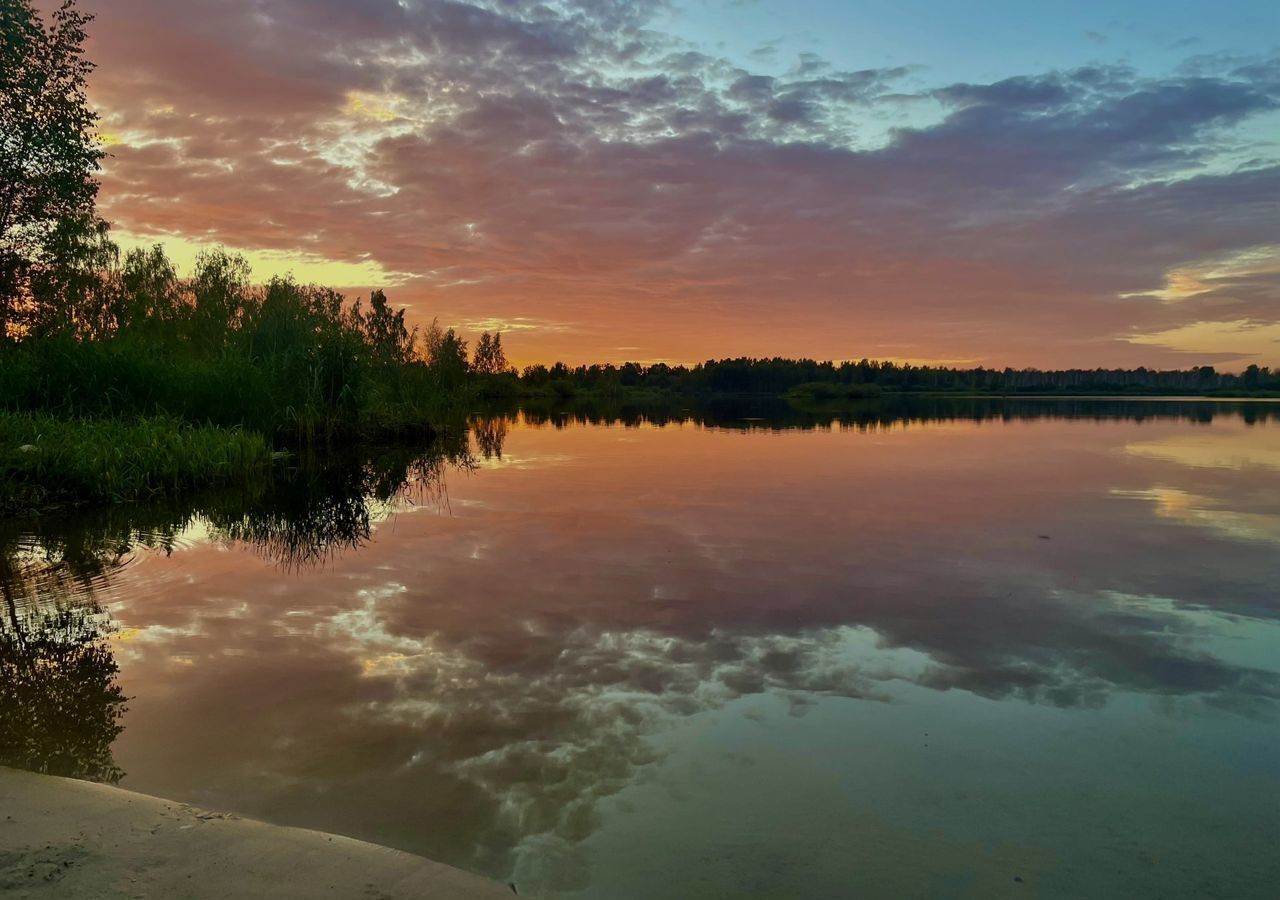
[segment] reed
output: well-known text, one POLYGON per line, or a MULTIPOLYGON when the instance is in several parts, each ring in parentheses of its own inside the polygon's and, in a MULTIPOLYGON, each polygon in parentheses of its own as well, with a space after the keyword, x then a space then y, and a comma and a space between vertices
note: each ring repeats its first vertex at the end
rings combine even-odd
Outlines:
POLYGON ((263 436, 242 429, 191 425, 172 418, 99 419, 65 418, 39 413, 0 412, 0 514, 33 514, 81 505, 130 502, 207 487, 248 483, 267 474, 273 455, 263 436))

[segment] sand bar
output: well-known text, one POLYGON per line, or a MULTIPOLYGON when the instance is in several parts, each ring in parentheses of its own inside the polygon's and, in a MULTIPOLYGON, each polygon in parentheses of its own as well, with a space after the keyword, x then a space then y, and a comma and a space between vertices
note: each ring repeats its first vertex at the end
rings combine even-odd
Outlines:
POLYGON ((459 900, 493 900, 513 897, 512 888, 431 860, 353 839, 309 830, 281 827, 101 785, 36 774, 0 767, 0 894, 7 898, 58 898, 64 900, 147 898, 170 900, 205 900, 209 898, 352 898, 356 900, 396 900, 416 898, 459 900))

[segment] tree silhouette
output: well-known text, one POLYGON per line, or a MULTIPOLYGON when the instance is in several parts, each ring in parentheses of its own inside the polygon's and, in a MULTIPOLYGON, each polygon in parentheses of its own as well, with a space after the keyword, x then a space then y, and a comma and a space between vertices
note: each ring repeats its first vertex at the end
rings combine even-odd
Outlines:
POLYGON ((405 309, 393 310, 382 290, 374 290, 370 296, 369 310, 365 311, 361 302, 357 301, 351 312, 351 318, 355 327, 364 337, 375 357, 384 362, 395 364, 407 364, 413 360, 417 341, 417 328, 409 329, 405 323, 405 309))
POLYGON ((39 294, 66 288, 59 275, 93 270, 101 263, 106 227, 93 213, 98 184, 94 177, 104 153, 94 129, 99 117, 86 104, 86 79, 93 66, 81 55, 86 26, 93 17, 78 10, 75 0, 65 0, 45 24, 28 0, 0 0, 0 337, 31 329, 48 307, 39 294))
POLYGON ((0 764, 61 776, 115 783, 123 776, 112 755, 111 746, 121 731, 126 699, 117 679, 118 667, 98 620, 102 616, 92 609, 74 608, 52 614, 18 618, 10 607, 8 621, 0 630, 0 764))
POLYGON ((782 396, 797 389, 813 395, 816 385, 832 385, 835 390, 817 389, 830 399, 841 398, 862 401, 883 393, 1070 394, 1166 395, 1180 393, 1226 393, 1242 391, 1280 391, 1280 370, 1252 365, 1239 375, 1221 372, 1208 365, 1184 370, 1126 369, 1067 369, 1063 370, 974 368, 965 369, 871 360, 822 361, 807 359, 741 357, 706 361, 693 366, 633 363, 581 365, 571 368, 562 362, 527 367, 521 375, 522 384, 535 389, 551 388, 557 394, 567 396, 584 393, 606 397, 622 387, 694 395, 759 395, 782 396))
POLYGON ((428 364, 435 372, 443 385, 450 386, 461 383, 470 370, 467 342, 459 337, 452 328, 445 330, 439 325, 438 320, 433 320, 423 336, 424 349, 428 364))
POLYGON ((478 341, 474 355, 472 367, 477 373, 494 375, 506 372, 509 367, 501 343, 501 332, 491 335, 486 331, 478 341))

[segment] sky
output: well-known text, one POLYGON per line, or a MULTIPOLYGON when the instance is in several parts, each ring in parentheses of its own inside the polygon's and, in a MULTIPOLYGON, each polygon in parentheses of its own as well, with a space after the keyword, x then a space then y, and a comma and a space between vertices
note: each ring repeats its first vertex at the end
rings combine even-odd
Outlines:
POLYGON ((1280 365, 1280 5, 1252 0, 1041 3, 945 0, 201 0, 82 0, 97 17, 90 30, 91 90, 108 148, 99 205, 123 246, 163 242, 182 267, 214 244, 244 252, 261 278, 283 273, 360 293, 379 286, 418 323, 438 320, 471 336, 500 328, 512 362, 691 362, 734 355, 872 358, 997 366, 1280 365))

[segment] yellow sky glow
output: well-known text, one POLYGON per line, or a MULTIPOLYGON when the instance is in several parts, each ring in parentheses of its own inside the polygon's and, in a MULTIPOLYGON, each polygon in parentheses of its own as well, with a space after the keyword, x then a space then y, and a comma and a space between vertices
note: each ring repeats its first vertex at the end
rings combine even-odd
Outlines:
MULTIPOLYGON (((230 247, 226 250, 245 256, 252 268, 255 281, 265 281, 275 276, 291 275, 300 282, 336 286, 370 285, 393 287, 403 283, 408 276, 388 271, 374 261, 366 261, 357 263, 329 260, 305 253, 230 247)), ((211 248, 209 244, 176 236, 141 236, 125 231, 113 230, 113 236, 123 253, 135 248, 148 248, 159 242, 181 275, 192 272, 198 252, 211 248)))

